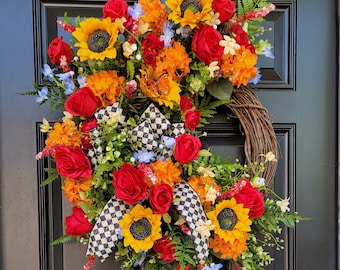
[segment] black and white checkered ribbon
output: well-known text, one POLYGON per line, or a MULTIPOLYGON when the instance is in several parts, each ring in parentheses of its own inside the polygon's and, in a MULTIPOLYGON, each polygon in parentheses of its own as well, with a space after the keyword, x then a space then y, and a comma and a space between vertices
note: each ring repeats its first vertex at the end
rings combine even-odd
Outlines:
MULTIPOLYGON (((100 132, 96 129, 94 129, 90 131, 90 132, 92 144, 92 147, 87 150, 87 155, 92 165, 97 166, 98 164, 98 160, 103 154, 102 141, 100 137, 101 136, 100 132)), ((123 114, 122 109, 119 108, 119 103, 117 102, 112 105, 106 107, 102 109, 95 113, 95 116, 99 125, 102 122, 107 122, 114 114, 118 114, 121 119, 121 120, 125 121, 125 117, 123 114)))
MULTIPOLYGON (((163 135, 171 137, 174 137, 184 133, 185 131, 184 123, 179 123, 171 124, 152 102, 147 109, 143 113, 140 119, 139 125, 134 128, 130 133, 131 137, 131 148, 137 151, 144 149, 151 151, 158 147, 160 142, 163 135)), ((161 153, 161 157, 169 157, 173 154, 171 149, 163 149, 165 150, 161 153)))
POLYGON ((133 206, 128 205, 114 196, 107 203, 103 209, 96 222, 96 223, 91 232, 87 251, 86 256, 95 255, 103 262, 113 251, 115 247, 116 242, 119 240, 118 237, 121 233, 120 228, 118 221, 123 218, 123 215, 130 210, 133 206))
POLYGON ((209 255, 209 251, 208 246, 209 246, 209 242, 208 238, 202 236, 196 229, 199 221, 207 222, 207 218, 203 208, 199 197, 189 184, 185 182, 182 182, 174 187, 174 200, 173 204, 179 213, 186 221, 189 227, 191 234, 192 239, 194 243, 196 255, 196 259, 198 263, 204 263, 209 255))

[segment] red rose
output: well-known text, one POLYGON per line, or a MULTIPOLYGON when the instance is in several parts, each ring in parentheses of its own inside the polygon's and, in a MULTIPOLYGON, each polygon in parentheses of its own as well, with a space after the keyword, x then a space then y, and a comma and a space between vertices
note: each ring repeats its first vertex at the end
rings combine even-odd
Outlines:
POLYGON ((112 22, 113 22, 118 18, 124 18, 127 20, 124 24, 125 27, 129 29, 133 22, 133 19, 128 12, 128 5, 126 1, 124 0, 110 0, 104 5, 103 10, 103 17, 105 18, 110 17, 112 22))
POLYGON ((86 119, 81 123, 81 125, 82 139, 82 147, 85 149, 87 149, 91 147, 92 146, 91 142, 91 138, 89 132, 91 130, 97 127, 97 121, 95 117, 90 118, 86 119))
POLYGON ((173 191, 171 187, 167 184, 163 183, 154 187, 153 188, 150 192, 149 199, 150 204, 155 214, 162 214, 166 213, 169 209, 173 199, 173 191))
POLYGON ((71 94, 66 101, 64 105, 67 112, 68 112, 75 116, 82 116, 87 117, 93 115, 97 108, 98 102, 99 104, 98 99, 94 94, 91 88, 87 87, 83 87, 71 94))
POLYGON ((235 9, 236 3, 235 3, 231 0, 213 0, 212 4, 212 8, 215 13, 218 12, 219 14, 219 20, 223 23, 233 17, 236 11, 235 9))
POLYGON ((198 153, 201 147, 201 143, 200 139, 192 135, 185 133, 176 137, 176 142, 174 152, 174 156, 177 161, 181 164, 187 164, 198 157, 198 153))
POLYGON ((165 262, 170 262, 168 263, 174 262, 175 259, 173 255, 174 255, 175 251, 175 244, 172 244, 172 240, 167 236, 163 236, 162 238, 157 240, 154 245, 153 248, 153 249, 156 253, 160 253, 160 258, 165 262))
POLYGON ((185 113, 185 127, 192 131, 194 131, 197 126, 200 122, 200 112, 199 110, 195 110, 193 111, 189 111, 185 113))
POLYGON ((151 50, 146 50, 148 51, 145 51, 143 55, 143 59, 145 62, 145 63, 154 67, 156 64, 156 56, 157 56, 155 52, 151 50))
POLYGON ((243 204, 245 208, 249 208, 250 209, 249 214, 249 218, 257 218, 261 217, 264 211, 264 199, 262 195, 259 191, 259 190, 253 187, 249 181, 250 180, 244 179, 240 179, 238 183, 235 185, 239 185, 238 192, 232 196, 236 199, 237 203, 241 203, 243 204))
POLYGON ((65 56, 68 63, 72 61, 72 49, 70 45, 62 41, 62 37, 58 37, 54 39, 53 39, 49 45, 48 50, 47 52, 51 62, 54 66, 54 64, 60 65, 60 60, 62 56, 65 56))
POLYGON ((193 37, 192 44, 192 50, 196 55, 198 59, 202 61, 208 65, 214 61, 218 61, 218 64, 221 60, 222 54, 223 56, 224 48, 218 44, 222 39, 222 35, 215 29, 211 26, 207 25, 203 25, 197 29, 193 37))
POLYGON ((140 200, 144 200, 146 196, 147 192, 147 186, 144 173, 140 170, 136 169, 129 163, 124 163, 120 170, 115 171, 113 174, 113 179, 112 183, 115 188, 115 194, 117 198, 122 200, 128 204, 136 204, 140 200))
POLYGON ((145 51, 147 49, 156 50, 162 50, 164 47, 164 41, 161 41, 159 35, 154 34, 150 32, 143 38, 142 45, 145 51))
POLYGON ((75 205, 72 209, 72 215, 66 217, 65 220, 65 231, 67 235, 76 236, 81 236, 88 233, 92 230, 92 225, 88 220, 85 215, 85 214, 82 209, 76 206, 75 205))
POLYGON ((91 165, 89 160, 85 154, 80 147, 67 146, 63 145, 57 145, 56 148, 54 157, 56 162, 56 167, 59 174, 63 176, 71 178, 76 179, 83 177, 90 177, 92 174, 92 170, 91 165))
POLYGON ((180 103, 180 109, 183 113, 184 112, 193 108, 194 105, 190 98, 186 96, 181 96, 180 103))

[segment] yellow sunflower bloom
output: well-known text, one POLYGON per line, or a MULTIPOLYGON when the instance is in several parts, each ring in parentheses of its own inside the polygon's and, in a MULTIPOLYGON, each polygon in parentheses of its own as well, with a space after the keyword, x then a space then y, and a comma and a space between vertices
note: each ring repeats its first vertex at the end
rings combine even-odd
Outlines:
POLYGON ((230 242, 230 244, 233 244, 235 240, 240 239, 245 237, 245 234, 251 230, 250 226, 252 222, 248 217, 249 209, 243 207, 243 204, 237 204, 236 200, 233 197, 232 199, 223 201, 216 205, 216 209, 207 213, 208 218, 210 219, 215 226, 214 234, 218 235, 225 241, 230 242))
POLYGON ((168 17, 172 20, 177 24, 179 24, 183 27, 188 25, 192 29, 193 29, 202 22, 207 21, 211 19, 212 4, 213 0, 166 0, 166 4, 170 9, 171 11, 168 17))
POLYGON ((116 58, 117 52, 114 46, 116 41, 117 41, 119 29, 119 24, 116 22, 111 22, 111 19, 109 17, 102 20, 95 18, 89 18, 81 22, 80 21, 80 26, 71 34, 79 41, 74 45, 79 48, 77 54, 80 58, 81 61, 90 60, 103 60, 106 58, 112 59, 116 58))
POLYGON ((161 230, 161 215, 154 214, 150 208, 145 208, 141 205, 137 204, 130 212, 125 214, 122 219, 118 222, 122 230, 122 235, 124 238, 124 247, 131 246, 137 254, 139 251, 147 251, 153 247, 155 241, 162 237, 161 230))

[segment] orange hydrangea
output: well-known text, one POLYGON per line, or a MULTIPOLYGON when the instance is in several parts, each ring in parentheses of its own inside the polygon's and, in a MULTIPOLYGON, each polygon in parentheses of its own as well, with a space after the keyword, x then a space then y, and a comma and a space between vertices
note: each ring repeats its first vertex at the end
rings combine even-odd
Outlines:
POLYGON ((209 241, 209 248, 213 249, 214 252, 218 254, 220 258, 225 259, 232 259, 236 260, 238 256, 248 249, 247 246, 246 241, 248 237, 248 233, 244 233, 244 237, 236 239, 231 245, 229 241, 224 241, 219 235, 215 235, 214 238, 210 238, 209 241))
POLYGON ((155 177, 156 177, 158 182, 153 184, 164 183, 168 184, 170 187, 174 187, 176 183, 178 183, 182 181, 181 176, 181 169, 175 166, 175 164, 170 160, 172 159, 167 159, 164 161, 158 160, 154 163, 150 163, 149 165, 153 172, 155 177))
POLYGON ((53 147, 55 145, 76 146, 80 146, 81 144, 81 137, 82 135, 75 123, 72 121, 68 121, 63 123, 57 122, 55 123, 53 128, 50 132, 45 142, 46 147, 49 148, 53 147))
POLYGON ((96 73, 86 78, 87 86, 91 88, 96 96, 100 99, 101 106, 104 107, 111 105, 117 101, 120 95, 124 85, 125 81, 125 77, 119 76, 116 70, 111 70, 107 71, 101 71, 96 73))
POLYGON ((65 197, 69 200, 70 203, 74 203, 78 205, 80 202, 84 202, 88 204, 92 202, 89 200, 83 199, 81 193, 83 193, 91 189, 92 183, 92 179, 90 176, 89 178, 85 178, 77 180, 75 179, 69 178, 65 178, 63 186, 61 187, 64 192, 65 197))
POLYGON ((252 53, 249 49, 246 49, 243 45, 239 50, 237 50, 235 55, 227 54, 222 57, 221 71, 224 78, 229 78, 232 84, 238 87, 242 85, 247 85, 249 80, 257 76, 257 70, 255 66, 257 62, 257 55, 252 53))
POLYGON ((212 202, 212 198, 207 194, 213 190, 215 194, 215 200, 217 196, 217 192, 218 193, 222 192, 220 186, 216 184, 213 178, 205 176, 197 176, 191 175, 193 176, 190 176, 189 182, 188 182, 192 188, 193 188, 200 198, 202 204, 207 204, 204 206, 208 207, 212 203, 214 203, 214 199, 212 202))
POLYGON ((156 67, 154 73, 157 76, 162 75, 160 74, 166 73, 172 77, 174 81, 179 82, 191 71, 189 65, 192 59, 188 55, 186 51, 184 46, 179 42, 174 41, 172 46, 165 49, 159 54, 157 58, 156 67))
POLYGON ((158 0, 139 0, 138 3, 141 4, 142 8, 145 12, 139 19, 143 22, 148 24, 155 34, 161 34, 163 30, 164 22, 167 18, 168 14, 166 8, 167 7, 158 0))

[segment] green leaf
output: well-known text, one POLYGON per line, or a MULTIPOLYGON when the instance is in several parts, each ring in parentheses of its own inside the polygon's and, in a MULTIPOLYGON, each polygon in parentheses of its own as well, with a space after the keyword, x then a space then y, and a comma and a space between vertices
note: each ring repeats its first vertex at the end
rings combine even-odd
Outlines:
POLYGON ((40 184, 40 187, 46 186, 47 185, 54 181, 54 180, 59 179, 59 175, 57 174, 53 174, 45 180, 40 184))
POLYGON ((62 236, 59 238, 53 241, 50 245, 55 246, 53 245, 57 245, 71 240, 74 238, 73 236, 65 235, 63 236, 62 236))
POLYGON ((129 78, 133 79, 134 77, 135 72, 134 63, 130 60, 128 61, 127 62, 127 73, 129 78))
POLYGON ((207 85, 207 89, 210 94, 216 98, 220 100, 230 100, 231 95, 233 88, 233 87, 229 80, 225 79, 219 79, 218 81, 214 81, 211 83, 207 85))

